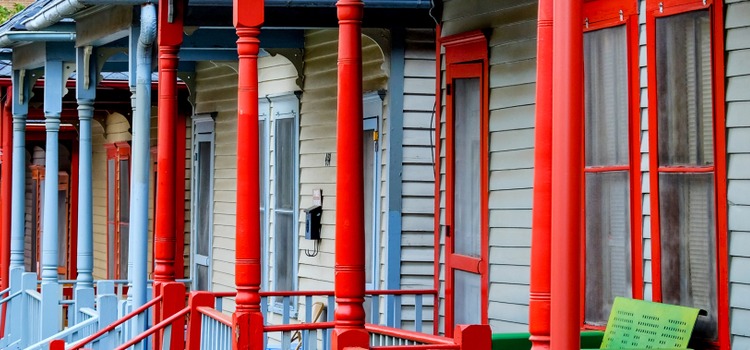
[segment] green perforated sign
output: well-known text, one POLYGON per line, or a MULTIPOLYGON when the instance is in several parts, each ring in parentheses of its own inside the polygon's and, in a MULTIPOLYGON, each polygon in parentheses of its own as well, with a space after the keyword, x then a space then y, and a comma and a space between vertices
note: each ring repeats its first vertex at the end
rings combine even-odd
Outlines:
POLYGON ((694 308, 664 304, 632 299, 616 297, 614 303, 600 349, 686 349, 695 323, 700 310, 694 308))

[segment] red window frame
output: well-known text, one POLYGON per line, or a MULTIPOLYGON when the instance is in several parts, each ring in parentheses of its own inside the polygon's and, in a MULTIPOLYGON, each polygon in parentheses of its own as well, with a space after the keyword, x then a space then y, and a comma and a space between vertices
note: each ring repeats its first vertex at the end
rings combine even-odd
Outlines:
MULTIPOLYGON (((110 278, 119 279, 124 276, 120 276, 121 257, 120 234, 120 215, 122 208, 120 208, 120 195, 122 190, 120 180, 120 160, 130 160, 130 145, 126 142, 119 142, 105 145, 107 152, 107 167, 109 167, 109 160, 114 160, 114 197, 114 217, 111 221, 107 216, 107 226, 113 223, 114 231, 114 242, 110 242, 109 234, 107 234, 107 247, 114 243, 114 257, 108 255, 107 259, 114 259, 114 271, 111 270, 109 264, 107 264, 107 274, 110 278)), ((107 178, 107 195, 109 195, 111 184, 107 178)), ((107 198, 107 205, 109 206, 109 198, 107 198)), ((129 208, 124 208, 124 210, 129 210, 129 208)), ((109 207, 106 212, 109 213, 109 207)), ((107 173, 110 171, 107 168, 107 173)), ((109 247, 106 251, 109 252, 109 247)), ((124 190, 129 191, 129 189, 124 190)))
POLYGON ((446 37, 441 40, 445 50, 446 72, 446 202, 446 252, 445 256, 446 276, 446 311, 445 334, 450 337, 453 333, 454 322, 453 269, 479 274, 481 279, 481 323, 488 324, 489 254, 489 214, 488 199, 489 157, 488 144, 489 140, 488 81, 488 46, 486 36, 480 31, 473 31, 446 37), (453 120, 454 122, 453 99, 451 92, 453 80, 459 78, 480 78, 480 84, 480 187, 480 243, 481 255, 479 259, 454 253, 455 235, 451 232, 454 225, 454 193, 455 185, 454 140, 453 120))
MULTIPOLYGON (((643 299, 642 213, 640 155, 640 113, 639 50, 638 46, 639 36, 638 8, 636 1, 624 0, 590 0, 585 2, 583 8, 584 26, 583 33, 620 26, 625 26, 627 39, 628 104, 628 142, 629 150, 628 165, 612 166, 584 166, 584 174, 590 173, 628 170, 630 194, 629 199, 630 203, 631 269, 632 297, 636 299, 643 299)), ((582 256, 581 285, 581 327, 589 329, 603 329, 604 327, 585 324, 586 282, 586 212, 584 199, 582 217, 582 228, 583 232, 581 247, 582 256)), ((583 181, 581 198, 585 199, 585 175, 583 181)), ((584 153, 586 148, 581 148, 584 153)))
POLYGON ((729 300, 727 218, 726 150, 725 117, 724 46, 723 7, 722 0, 646 0, 646 11, 647 39, 649 73, 648 77, 649 91, 649 160, 651 196, 651 210, 653 301, 662 301, 661 254, 659 193, 658 177, 660 173, 672 172, 689 173, 714 172, 714 185, 716 225, 717 293, 718 337, 716 345, 723 349, 730 349, 729 312, 729 300), (659 166, 658 155, 658 103, 656 66, 656 19, 699 10, 708 10, 711 23, 712 92, 713 104, 714 164, 710 166, 691 167, 659 166))

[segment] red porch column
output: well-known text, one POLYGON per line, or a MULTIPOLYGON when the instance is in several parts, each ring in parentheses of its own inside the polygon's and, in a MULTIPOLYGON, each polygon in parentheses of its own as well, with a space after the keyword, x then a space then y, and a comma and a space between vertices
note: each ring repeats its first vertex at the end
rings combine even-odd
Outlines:
POLYGON ((535 149, 534 174, 533 211, 531 255, 531 267, 529 316, 529 326, 530 338, 533 350, 544 350, 550 348, 549 340, 550 332, 550 289, 551 277, 550 273, 551 265, 550 235, 551 225, 551 200, 552 176, 551 172, 552 158, 552 83, 553 39, 552 0, 540 0, 538 12, 537 71, 536 96, 535 149))
MULTIPOLYGON (((156 205, 154 248, 154 279, 156 283, 174 281, 175 242, 176 238, 175 225, 175 165, 178 154, 175 148, 175 140, 177 113, 177 78, 178 52, 183 39, 183 25, 184 1, 179 0, 159 7, 158 47, 159 53, 158 113, 157 178, 156 205)), ((180 157, 185 157, 181 149, 180 157)))
POLYGON ((259 161, 258 98, 258 56, 260 45, 259 36, 264 14, 264 2, 260 0, 234 0, 234 23, 238 37, 237 46, 239 61, 237 142, 238 146, 237 161, 236 249, 235 282, 237 290, 236 310, 233 316, 233 324, 235 335, 233 339, 233 349, 246 349, 259 350, 263 348, 263 318, 260 307, 261 259, 259 161))
POLYGON ((365 260, 363 188, 362 127, 362 68, 361 45, 361 25, 364 3, 359 0, 338 0, 337 9, 339 24, 337 128, 337 152, 336 191, 337 195, 336 212, 335 267, 335 295, 336 299, 335 320, 335 327, 332 338, 332 349, 337 350, 353 347, 369 348, 368 332, 364 329, 365 315, 363 306, 365 287, 365 260))
POLYGON ((555 1, 553 6, 553 34, 554 38, 553 51, 555 56, 552 73, 555 78, 552 87, 553 118, 552 141, 552 178, 554 182, 552 187, 551 272, 551 348, 556 349, 580 349, 581 264, 581 193, 583 166, 582 158, 583 152, 583 63, 582 0, 569 1, 555 1))

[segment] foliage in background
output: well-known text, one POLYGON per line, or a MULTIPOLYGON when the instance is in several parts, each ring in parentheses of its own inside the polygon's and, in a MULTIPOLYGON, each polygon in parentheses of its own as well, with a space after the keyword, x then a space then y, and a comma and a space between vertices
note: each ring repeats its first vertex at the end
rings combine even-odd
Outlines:
POLYGON ((4 6, 0 6, 0 23, 4 23, 14 15, 24 9, 26 7, 23 5, 18 3, 14 3, 11 7, 12 8, 8 8, 4 6))

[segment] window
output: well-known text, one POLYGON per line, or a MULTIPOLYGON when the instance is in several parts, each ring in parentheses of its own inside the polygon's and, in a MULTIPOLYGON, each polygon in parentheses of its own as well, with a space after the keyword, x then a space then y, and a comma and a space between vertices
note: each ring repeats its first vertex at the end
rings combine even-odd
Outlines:
POLYGON ((107 152, 107 226, 108 278, 115 279, 128 279, 129 228, 130 198, 130 145, 125 143, 106 144, 107 152))
POLYGON ((192 274, 194 283, 193 290, 211 290, 211 252, 213 233, 213 220, 214 144, 214 119, 209 115, 193 116, 193 177, 192 193, 193 197, 192 223, 193 227, 192 262, 192 274))
POLYGON ((584 9, 586 24, 584 31, 585 146, 584 189, 585 199, 584 206, 585 228, 584 273, 585 277, 584 322, 588 325, 601 326, 607 323, 614 298, 618 296, 642 298, 641 288, 640 247, 640 171, 633 159, 637 159, 639 134, 638 109, 631 101, 631 96, 637 96, 637 63, 633 53, 637 51, 637 22, 635 1, 602 1, 586 2, 584 9))
POLYGON ((720 310, 723 318, 728 312, 726 290, 717 289, 727 284, 727 276, 720 276, 721 266, 726 266, 726 254, 719 254, 726 246, 726 196, 724 166, 724 140, 723 91, 714 86, 723 80, 722 65, 716 62, 723 62, 721 4, 714 4, 710 1, 656 1, 648 3, 648 27, 649 66, 655 67, 649 71, 650 138, 650 168, 653 250, 654 299, 662 302, 697 307, 708 311, 708 318, 699 318, 695 331, 699 337, 718 342, 723 347, 729 347, 727 321, 719 318, 720 310), (712 36, 714 24, 719 34, 712 36))
POLYGON ((451 337, 454 324, 486 324, 488 320, 488 303, 489 237, 488 179, 489 171, 488 130, 487 41, 482 32, 471 32, 442 39, 446 52, 446 187, 446 317, 445 334, 451 337))
MULTIPOLYGON (((259 99, 259 134, 260 196, 261 232, 263 239, 262 265, 266 267, 262 272, 263 289, 277 291, 291 291, 297 289, 298 227, 298 215, 299 209, 298 198, 299 176, 298 152, 299 136, 298 132, 299 100, 296 94, 275 95, 259 99)), ((282 304, 282 298, 274 298, 270 308, 275 312, 281 313, 285 307, 289 307, 292 315, 296 314, 296 298, 288 298, 289 305, 282 304)))

